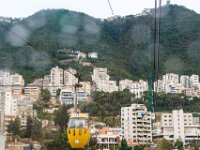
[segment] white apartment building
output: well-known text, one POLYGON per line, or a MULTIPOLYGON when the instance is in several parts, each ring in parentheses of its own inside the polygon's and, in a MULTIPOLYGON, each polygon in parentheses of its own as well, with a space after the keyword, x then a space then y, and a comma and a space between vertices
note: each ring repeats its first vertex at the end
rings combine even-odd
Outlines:
POLYGON ((77 82, 78 84, 78 80, 74 75, 78 72, 74 69, 70 68, 66 70, 64 70, 64 84, 67 86, 74 86, 77 82))
POLYGON ((164 91, 163 82, 163 80, 157 80, 159 81, 154 82, 154 91, 159 93, 164 91))
POLYGON ((199 85, 199 76, 197 75, 192 74, 194 75, 190 76, 190 87, 194 87, 194 86, 198 87, 199 85))
MULTIPOLYGON (((65 105, 72 104, 73 104, 75 96, 75 91, 74 86, 65 86, 65 87, 61 89, 60 94, 59 100, 61 104, 67 104, 65 105)), ((91 89, 90 82, 81 82, 79 83, 83 86, 81 88, 77 88, 77 100, 78 104, 80 102, 85 102, 89 100, 90 96, 91 89)))
POLYGON ((188 144, 188 142, 195 139, 196 140, 200 139, 199 138, 200 132, 200 124, 197 124, 193 122, 193 118, 192 113, 184 113, 182 109, 178 110, 173 110, 172 113, 162 113, 161 116, 161 131, 162 133, 164 138, 170 141, 171 141, 175 142, 177 139, 181 139, 182 140, 184 144, 188 144))
POLYGON ((22 75, 19 75, 18 73, 14 73, 16 74, 10 76, 11 80, 9 81, 11 81, 11 85, 17 85, 24 86, 25 82, 22 75))
POLYGON ((137 145, 141 144, 139 145, 150 144, 152 141, 152 133, 151 112, 148 112, 146 106, 142 104, 133 104, 129 107, 122 107, 121 110, 121 124, 123 135, 127 142, 128 143, 134 142, 137 145))
POLYGON ((2 89, 0 95, 0 100, 2 105, 2 109, 5 111, 5 115, 8 116, 16 116, 17 114, 17 100, 12 97, 12 93, 11 89, 2 89))
POLYGON ((4 133, 4 111, 0 109, 0 135, 4 133))
POLYGON ((10 85, 11 84, 10 79, 10 73, 2 70, 0 70, 0 85, 10 85))
POLYGON ((107 68, 94 68, 93 70, 92 81, 103 80, 104 80, 108 81, 110 78, 110 77, 107 73, 107 68))
POLYGON ((122 91, 125 89, 129 89, 129 91, 132 87, 132 82, 134 81, 127 79, 123 79, 125 80, 120 80, 119 83, 119 90, 122 91))
POLYGON ((168 74, 163 75, 163 82, 164 84, 169 83, 170 85, 179 83, 179 75, 178 74, 170 73, 168 74))
POLYGON ((34 86, 28 86, 24 88, 24 94, 25 96, 33 101, 35 101, 39 100, 40 94, 41 92, 40 87, 34 86))
POLYGON ((101 129, 97 129, 93 136, 93 138, 96 138, 97 142, 97 146, 95 147, 99 150, 110 150, 115 149, 115 148, 119 143, 120 145, 121 137, 121 129, 119 128, 103 128, 101 129))
POLYGON ((64 82, 62 81, 64 80, 63 69, 62 69, 57 66, 51 69, 50 80, 51 85, 49 89, 51 93, 52 96, 56 96, 56 92, 60 87, 60 90, 64 82))
POLYGON ((109 83, 109 93, 111 93, 115 91, 118 91, 119 89, 118 85, 117 87, 117 82, 112 80, 110 80, 109 83))
POLYGON ((119 83, 119 90, 122 91, 125 89, 128 89, 130 92, 135 94, 136 98, 141 98, 142 94, 143 96, 144 91, 148 91, 148 83, 147 81, 139 80, 139 83, 138 81, 134 81, 126 79, 124 80, 120 80, 119 83))
POLYGON ((91 58, 98 59, 98 53, 96 52, 90 52, 89 54, 88 52, 88 57, 91 58))
POLYGON ((181 75, 183 76, 180 76, 180 82, 184 87, 189 88, 190 87, 190 83, 189 76, 185 75, 181 75))
POLYGON ((110 77, 107 73, 107 68, 94 68, 92 76, 92 80, 95 86, 95 89, 93 90, 108 92, 110 93, 114 91, 118 91, 118 87, 116 83, 116 81, 110 81, 110 77))

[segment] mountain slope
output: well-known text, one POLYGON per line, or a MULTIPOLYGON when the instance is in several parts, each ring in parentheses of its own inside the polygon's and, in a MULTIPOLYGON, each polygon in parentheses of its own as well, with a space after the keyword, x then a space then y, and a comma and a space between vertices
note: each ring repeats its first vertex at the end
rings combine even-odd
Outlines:
MULTIPOLYGON (((6 26, 23 39, 20 39, 0 26, 0 68, 7 68, 18 71, 19 70, 25 74, 24 71, 35 72, 36 76, 45 74, 51 67, 57 65, 43 55, 47 55, 56 61, 60 60, 58 49, 65 48, 87 52, 96 51, 100 54, 100 59, 95 61, 96 65, 101 66, 108 67, 111 75, 114 79, 133 78, 131 79, 147 78, 148 73, 152 71, 152 64, 154 33, 154 18, 151 14, 139 17, 133 16, 119 17, 107 20, 102 20, 96 19, 85 14, 66 10, 42 10, 31 16, 15 23, 6 23, 6 26), (36 51, 25 43, 24 40, 32 44, 38 50, 36 51)), ((199 26, 200 22, 200 15, 183 7, 175 5, 171 5, 168 7, 162 7, 160 53, 160 75, 167 72, 172 72, 182 74, 190 74, 194 73, 200 75, 200 30, 199 26)), ((65 67, 75 64, 66 64, 65 67)))

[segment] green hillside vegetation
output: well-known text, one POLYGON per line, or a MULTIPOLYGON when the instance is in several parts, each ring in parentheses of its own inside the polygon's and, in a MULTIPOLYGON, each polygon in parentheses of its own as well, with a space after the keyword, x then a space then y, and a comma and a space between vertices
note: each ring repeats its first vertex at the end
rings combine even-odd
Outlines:
MULTIPOLYGON (((9 32, 0 24, 0 68, 5 68, 19 72, 24 75, 27 82, 31 82, 34 78, 41 77, 49 72, 51 67, 59 64, 59 61, 72 58, 66 54, 59 53, 58 50, 64 48, 81 51, 86 53, 95 51, 99 53, 99 60, 95 61, 95 66, 107 67, 112 78, 118 80, 127 78, 136 80, 142 78, 147 79, 148 73, 152 71, 152 61, 154 34, 154 19, 153 15, 140 16, 140 17, 133 16, 119 17, 107 20, 102 20, 94 18, 82 13, 62 9, 58 10, 49 9, 40 11, 35 14, 16 23, 12 24, 1 22, 19 36, 9 32), (30 47, 24 40, 35 47, 37 50, 30 47), (49 58, 54 59, 56 63, 52 62, 49 58)), ((160 50, 160 75, 170 72, 181 74, 196 74, 200 75, 200 30, 199 26, 200 22, 200 15, 184 7, 175 5, 169 5, 171 6, 162 8, 160 50)), ((67 62, 61 66, 65 68, 73 64, 83 75, 85 79, 89 79, 89 74, 93 68, 84 68, 79 66, 78 63, 67 62)))

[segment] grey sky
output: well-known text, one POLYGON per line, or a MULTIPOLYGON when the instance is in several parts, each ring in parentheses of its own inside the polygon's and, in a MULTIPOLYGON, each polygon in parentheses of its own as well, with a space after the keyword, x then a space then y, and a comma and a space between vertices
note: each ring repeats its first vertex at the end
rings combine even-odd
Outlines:
MULTIPOLYGON (((89 15, 99 18, 106 18, 112 16, 112 14, 108 4, 108 0, 0 0, 0 16, 15 17, 26 17, 33 14, 38 11, 42 9, 53 8, 62 8, 76 11, 83 12, 89 15)), ((152 8, 154 5, 154 0, 110 0, 111 3, 115 14, 116 15, 124 16, 127 15, 140 13, 144 8, 152 8)), ((171 0, 171 3, 185 6, 190 9, 194 10, 198 13, 200 13, 200 1, 198 0, 171 0)), ((165 4, 167 0, 162 0, 162 3, 165 4)))

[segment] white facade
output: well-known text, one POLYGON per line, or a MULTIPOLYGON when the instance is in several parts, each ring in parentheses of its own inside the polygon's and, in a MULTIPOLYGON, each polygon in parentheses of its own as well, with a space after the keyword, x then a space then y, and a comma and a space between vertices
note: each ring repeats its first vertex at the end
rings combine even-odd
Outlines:
POLYGON ((25 96, 33 101, 35 101, 39 100, 39 98, 41 91, 39 87, 35 86, 28 86, 24 88, 24 94, 25 96))
POLYGON ((66 70, 64 70, 64 84, 68 86, 74 86, 77 82, 78 84, 78 80, 74 75, 78 72, 74 69, 70 68, 66 70))
POLYGON ((194 75, 190 76, 190 87, 196 86, 196 88, 199 84, 199 76, 197 75, 194 75))
POLYGON ((127 142, 134 142, 137 144, 150 144, 152 141, 152 136, 151 117, 151 112, 148 112, 146 107, 142 104, 133 104, 129 107, 122 107, 121 110, 121 125, 123 133, 123 135, 127 142))
MULTIPOLYGON (((61 104, 67 104, 65 105, 72 104, 74 103, 75 94, 75 91, 74 86, 65 86, 62 90, 61 88, 59 100, 61 104)), ((83 86, 81 88, 77 88, 76 94, 77 98, 77 102, 79 103, 80 102, 85 102, 89 100, 91 87, 90 84, 90 82, 81 82, 79 83, 83 86)))
POLYGON ((93 139, 94 137, 97 141, 97 145, 96 148, 99 150, 111 150, 115 148, 119 143, 120 145, 121 137, 121 128, 105 128, 107 127, 100 129, 96 129, 96 131, 93 135, 93 139))
POLYGON ((91 52, 89 53, 88 54, 89 59, 90 58, 94 58, 97 59, 98 57, 98 53, 96 52, 91 52))
POLYGON ((4 89, 3 91, 2 89, 1 96, 3 102, 4 100, 4 105, 5 115, 12 116, 16 116, 17 114, 17 100, 12 97, 12 92, 10 88, 10 90, 6 89, 4 89))
POLYGON ((183 113, 183 110, 181 109, 179 110, 173 110, 172 113, 162 113, 161 116, 161 128, 163 136, 166 139, 174 142, 178 139, 180 139, 182 140, 184 144, 186 144, 190 141, 194 139, 196 139, 197 140, 200 134, 200 124, 196 124, 193 122, 193 118, 192 113, 183 113))
POLYGON ((134 81, 127 79, 123 79, 125 80, 120 80, 119 83, 119 90, 122 91, 125 89, 129 89, 129 91, 132 87, 132 82, 134 81))
POLYGON ((51 69, 50 80, 51 86, 49 90, 50 90, 52 96, 56 96, 56 91, 60 88, 62 87, 64 78, 63 77, 63 69, 62 69, 57 66, 51 69))
POLYGON ((183 76, 180 76, 180 82, 184 87, 189 88, 190 87, 189 76, 185 75, 181 75, 183 76))
POLYGON ((94 68, 92 76, 92 80, 95 86, 95 89, 94 90, 107 92, 112 93, 110 92, 118 91, 118 87, 116 83, 116 81, 110 81, 110 77, 107 73, 107 68, 94 68))
POLYGON ((170 85, 179 83, 179 75, 178 74, 170 73, 168 74, 163 75, 163 82, 164 84, 169 83, 170 85))
POLYGON ((10 85, 11 84, 10 79, 10 73, 2 70, 0 70, 0 85, 10 85))

